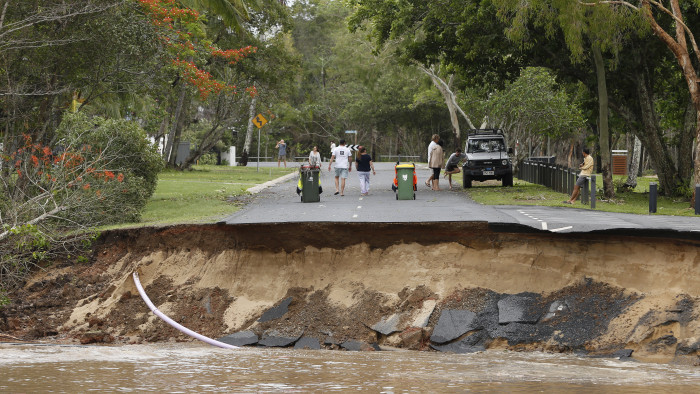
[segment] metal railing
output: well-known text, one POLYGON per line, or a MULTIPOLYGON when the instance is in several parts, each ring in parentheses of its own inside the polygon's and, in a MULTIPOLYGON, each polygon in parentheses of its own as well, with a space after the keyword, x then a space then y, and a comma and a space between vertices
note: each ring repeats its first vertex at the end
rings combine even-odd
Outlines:
MULTIPOLYGON (((545 186, 558 192, 571 195, 578 177, 579 171, 568 167, 547 162, 526 159, 519 164, 518 179, 545 186)), ((592 209, 595 209, 596 195, 596 175, 591 175, 584 185, 581 189, 581 202, 586 205, 590 204, 592 209)))
POLYGON ((407 160, 410 161, 419 161, 417 160, 421 158, 421 156, 415 155, 377 155, 379 156, 379 160, 382 161, 386 159, 389 159, 389 161, 393 161, 392 158, 397 158, 397 161, 401 161, 401 159, 407 160))

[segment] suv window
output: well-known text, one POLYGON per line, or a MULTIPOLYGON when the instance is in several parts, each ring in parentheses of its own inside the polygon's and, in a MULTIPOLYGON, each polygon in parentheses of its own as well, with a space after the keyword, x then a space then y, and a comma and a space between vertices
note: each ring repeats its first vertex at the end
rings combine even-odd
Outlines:
POLYGON ((505 152, 505 147, 504 140, 500 138, 494 138, 492 139, 469 139, 467 143, 467 153, 495 152, 505 152))

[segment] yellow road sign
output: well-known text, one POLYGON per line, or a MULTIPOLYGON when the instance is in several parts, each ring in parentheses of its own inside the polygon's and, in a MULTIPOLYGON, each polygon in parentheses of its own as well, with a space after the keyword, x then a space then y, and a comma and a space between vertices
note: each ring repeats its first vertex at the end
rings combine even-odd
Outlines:
POLYGON ((259 114, 254 118, 253 117, 252 122, 256 127, 261 128, 268 122, 266 118, 261 115, 263 114, 259 114))

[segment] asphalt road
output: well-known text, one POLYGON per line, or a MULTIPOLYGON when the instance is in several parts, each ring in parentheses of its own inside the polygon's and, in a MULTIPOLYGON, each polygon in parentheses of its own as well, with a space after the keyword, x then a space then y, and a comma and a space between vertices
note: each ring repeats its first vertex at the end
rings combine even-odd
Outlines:
MULTIPOLYGON (((486 221, 495 228, 518 228, 565 233, 570 232, 609 231, 625 234, 681 233, 684 238, 700 238, 700 217, 683 217, 659 215, 637 215, 605 212, 592 210, 581 205, 582 208, 528 206, 490 206, 478 204, 471 200, 461 187, 461 174, 453 181, 455 189, 449 191, 447 179, 440 179, 441 191, 431 191, 424 183, 431 171, 425 165, 417 164, 418 186, 415 200, 396 200, 391 187, 394 176, 394 163, 375 163, 377 174, 371 177, 370 196, 360 196, 360 188, 356 170, 351 172, 346 184, 345 196, 333 195, 335 189, 333 172, 328 172, 328 164, 324 163, 322 167, 321 182, 323 189, 320 203, 302 203, 295 191, 297 176, 278 182, 257 193, 253 201, 237 213, 223 219, 220 223, 233 224, 250 223, 301 222, 360 222, 373 223, 486 221)), ((277 163, 261 163, 261 167, 273 166, 277 163)), ((299 163, 287 163, 292 168, 299 163)))

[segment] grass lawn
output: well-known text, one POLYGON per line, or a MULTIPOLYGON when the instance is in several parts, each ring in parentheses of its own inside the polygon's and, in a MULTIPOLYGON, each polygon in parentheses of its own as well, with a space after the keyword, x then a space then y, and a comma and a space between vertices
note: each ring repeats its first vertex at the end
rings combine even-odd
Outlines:
POLYGON ((206 165, 194 166, 192 171, 165 170, 160 174, 156 190, 144 209, 141 222, 137 223, 127 223, 116 227, 146 226, 182 223, 206 223, 215 221, 238 210, 238 205, 226 200, 230 197, 248 194, 247 189, 254 186, 296 171, 296 168, 261 167, 258 173, 254 164, 246 167, 237 167, 206 165))
MULTIPOLYGON (((580 201, 572 205, 565 204, 561 201, 568 200, 569 195, 556 192, 548 188, 514 178, 514 188, 502 187, 499 182, 492 181, 486 182, 474 182, 471 189, 464 189, 475 202, 490 205, 526 205, 557 206, 590 209, 590 205, 582 205, 580 201)), ((598 188, 597 195, 596 210, 614 212, 641 214, 649 214, 649 202, 648 198, 649 184, 657 180, 653 177, 639 177, 637 186, 632 192, 618 193, 613 200, 605 201, 601 200, 602 192, 602 177, 599 173, 597 177, 598 188)), ((666 215, 694 216, 694 210, 690 206, 690 202, 684 199, 659 196, 657 202, 657 214, 666 215)), ((614 176, 614 179, 624 181, 626 176, 614 176)))

